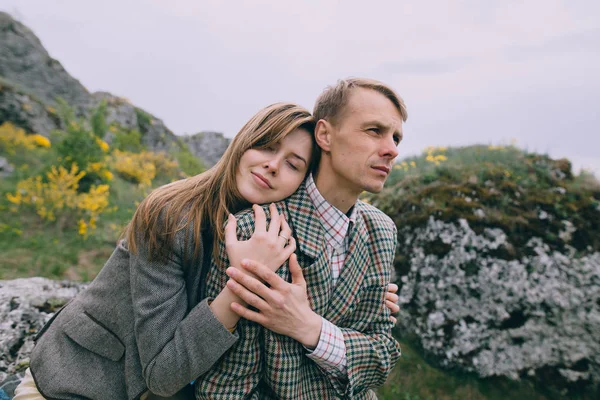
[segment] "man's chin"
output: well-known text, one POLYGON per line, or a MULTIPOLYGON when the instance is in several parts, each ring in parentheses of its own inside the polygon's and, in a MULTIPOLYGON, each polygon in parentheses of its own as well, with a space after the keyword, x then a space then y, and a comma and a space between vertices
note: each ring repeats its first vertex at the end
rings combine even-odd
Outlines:
POLYGON ((383 189, 384 185, 382 184, 379 184, 375 185, 370 185, 363 188, 363 190, 369 193, 375 194, 380 193, 383 189))

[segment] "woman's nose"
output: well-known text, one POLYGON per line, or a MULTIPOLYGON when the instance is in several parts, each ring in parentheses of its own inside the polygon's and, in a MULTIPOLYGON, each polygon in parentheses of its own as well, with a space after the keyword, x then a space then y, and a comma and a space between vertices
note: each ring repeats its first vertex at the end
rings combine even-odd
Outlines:
POLYGON ((265 161, 263 166, 265 170, 266 170, 274 175, 276 175, 279 169, 279 165, 280 163, 277 157, 269 160, 265 161))

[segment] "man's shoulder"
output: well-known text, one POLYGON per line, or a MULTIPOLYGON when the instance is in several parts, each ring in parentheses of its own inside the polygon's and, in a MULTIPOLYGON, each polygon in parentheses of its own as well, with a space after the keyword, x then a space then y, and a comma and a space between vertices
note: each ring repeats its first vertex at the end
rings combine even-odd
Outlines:
POLYGON ((359 200, 356 205, 357 209, 357 217, 362 218, 366 223, 369 230, 375 229, 376 230, 383 230, 396 232, 397 230, 396 226, 391 218, 383 212, 377 208, 363 201, 359 200))

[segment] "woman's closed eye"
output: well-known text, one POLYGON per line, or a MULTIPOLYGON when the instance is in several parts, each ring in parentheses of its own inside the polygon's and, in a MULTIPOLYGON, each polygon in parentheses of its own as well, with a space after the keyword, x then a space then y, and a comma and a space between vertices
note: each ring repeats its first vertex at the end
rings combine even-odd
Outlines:
POLYGON ((296 171, 297 171, 300 169, 290 161, 286 161, 289 167, 296 171))

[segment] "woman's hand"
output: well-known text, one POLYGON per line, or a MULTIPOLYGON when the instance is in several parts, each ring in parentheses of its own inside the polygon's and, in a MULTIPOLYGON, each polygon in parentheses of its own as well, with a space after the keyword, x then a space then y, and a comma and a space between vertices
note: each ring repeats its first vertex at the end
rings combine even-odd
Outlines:
MULTIPOLYGON (((388 290, 385 297, 385 305, 389 308, 391 313, 393 314, 397 313, 400 309, 399 305, 397 304, 398 300, 398 295, 396 294, 398 290, 398 285, 391 283, 388 286, 388 290)), ((397 319, 393 316, 390 316, 390 318, 395 325, 397 323, 397 319)))
POLYGON ((226 251, 229 257, 230 265, 241 270, 241 261, 244 259, 251 259, 257 262, 265 265, 272 271, 276 271, 290 256, 296 250, 296 243, 294 239, 291 235, 291 229, 283 216, 278 213, 276 206, 273 203, 269 205, 271 216, 271 220, 267 231, 266 216, 261 206, 256 205, 252 206, 255 214, 255 230, 251 238, 245 241, 239 241, 236 234, 237 226, 237 222, 234 216, 230 214, 228 220, 225 230, 225 239, 226 251))
POLYGON ((248 274, 243 273, 233 268, 228 268, 226 272, 231 279, 227 283, 227 287, 248 305, 259 311, 254 311, 237 302, 231 303, 231 309, 241 317, 258 323, 274 332, 291 337, 310 349, 316 347, 320 337, 322 318, 311 309, 307 293, 307 285, 295 254, 291 255, 289 263, 290 274, 292 279, 291 283, 284 280, 265 266, 253 260, 243 260, 242 267, 248 274), (258 279, 250 277, 255 275, 258 279))

